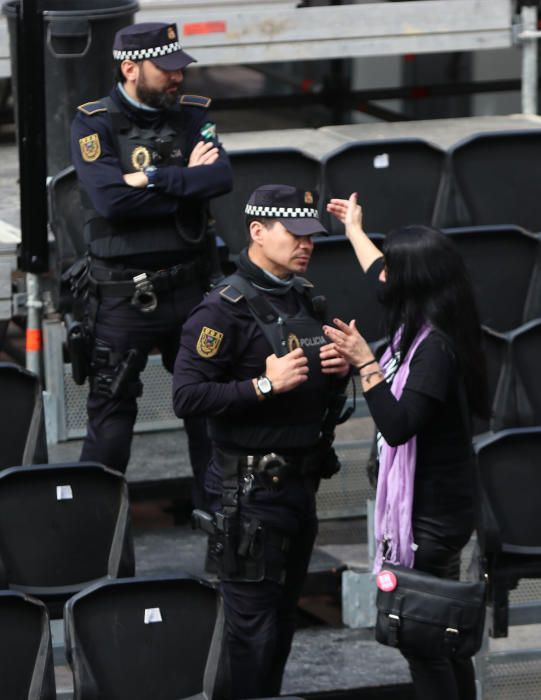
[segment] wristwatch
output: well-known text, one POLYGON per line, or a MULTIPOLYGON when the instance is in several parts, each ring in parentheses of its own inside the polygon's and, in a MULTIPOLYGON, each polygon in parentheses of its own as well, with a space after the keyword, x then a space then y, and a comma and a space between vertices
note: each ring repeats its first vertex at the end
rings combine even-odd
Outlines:
POLYGON ((271 395, 273 390, 272 384, 269 378, 265 375, 260 375, 256 381, 258 389, 264 397, 271 395))
POLYGON ((143 169, 144 174, 147 176, 148 182, 146 186, 147 188, 151 188, 155 187, 155 182, 158 169, 155 165, 149 165, 143 169))

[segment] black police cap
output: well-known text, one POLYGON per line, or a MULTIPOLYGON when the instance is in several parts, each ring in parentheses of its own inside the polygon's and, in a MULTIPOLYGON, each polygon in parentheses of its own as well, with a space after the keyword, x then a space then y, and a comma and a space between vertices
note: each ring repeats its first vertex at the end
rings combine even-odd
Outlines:
POLYGON ((178 32, 176 24, 155 23, 151 22, 130 25, 120 30, 116 33, 113 45, 113 56, 116 61, 129 60, 136 61, 149 60, 163 70, 179 70, 196 61, 195 59, 182 50, 178 38, 178 32))
POLYGON ((317 192, 299 189, 289 185, 269 184, 257 188, 251 195, 245 207, 245 213, 249 216, 276 219, 282 223, 288 231, 297 236, 321 234, 327 235, 328 233, 319 220, 317 208, 317 192))

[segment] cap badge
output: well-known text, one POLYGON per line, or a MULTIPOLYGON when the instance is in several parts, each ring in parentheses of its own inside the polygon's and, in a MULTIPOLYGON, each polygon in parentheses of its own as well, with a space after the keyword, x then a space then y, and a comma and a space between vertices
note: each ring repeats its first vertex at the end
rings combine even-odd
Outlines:
POLYGON ((169 26, 167 29, 167 36, 169 40, 173 41, 177 38, 175 29, 173 26, 169 26))
POLYGON ((224 334, 209 327, 203 327, 197 342, 196 350, 199 355, 204 358, 210 358, 216 355, 220 346, 224 334))
POLYGON ((306 191, 304 195, 304 203, 308 205, 312 205, 313 203, 314 202, 312 193, 310 191, 306 191))
POLYGON ((300 347, 301 347, 301 345, 299 339, 295 334, 291 333, 288 336, 287 341, 287 345, 289 353, 290 352, 300 347))
POLYGON ((81 154, 84 161, 89 162, 94 162, 101 156, 101 147, 99 135, 95 133, 79 139, 81 154))
POLYGON ((150 165, 151 161, 151 154, 149 150, 144 146, 137 146, 132 152, 131 157, 131 161, 132 165, 136 170, 143 171, 146 167, 150 165))

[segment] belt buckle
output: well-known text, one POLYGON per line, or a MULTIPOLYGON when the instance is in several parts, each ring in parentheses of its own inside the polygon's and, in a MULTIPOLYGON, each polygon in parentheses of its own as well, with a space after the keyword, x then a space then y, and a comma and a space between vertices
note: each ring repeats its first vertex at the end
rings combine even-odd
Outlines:
POLYGON ((135 285, 135 290, 130 303, 144 313, 148 313, 152 312, 157 308, 158 302, 157 297, 151 282, 146 273, 141 273, 133 277, 133 281, 135 285))
POLYGON ((286 466, 286 462, 282 456, 272 452, 262 456, 259 460, 258 465, 258 471, 263 474, 269 481, 271 485, 275 487, 279 486, 282 480, 281 469, 286 466))

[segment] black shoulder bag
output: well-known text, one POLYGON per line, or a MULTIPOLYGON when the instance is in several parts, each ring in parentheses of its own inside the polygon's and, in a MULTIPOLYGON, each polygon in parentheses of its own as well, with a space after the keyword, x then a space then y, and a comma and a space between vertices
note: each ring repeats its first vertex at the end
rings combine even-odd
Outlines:
MULTIPOLYGON (((384 645, 396 647, 407 653, 425 657, 442 657, 467 658, 473 656, 481 647, 484 629, 486 598, 486 581, 465 582, 440 578, 424 572, 385 562, 376 579, 378 587, 376 599, 377 612, 376 629, 376 640, 384 645)), ((467 401, 464 387, 459 389, 462 412, 466 423, 469 427, 467 401)), ((475 456, 472 449, 473 466, 476 470, 475 456)))
POLYGON ((419 571, 392 564, 385 564, 378 575, 376 640, 384 645, 396 647, 407 653, 427 657, 448 657, 465 658, 473 656, 481 646, 484 628, 485 610, 485 582, 466 582, 444 579, 419 571))

